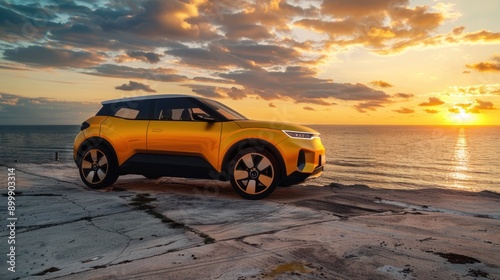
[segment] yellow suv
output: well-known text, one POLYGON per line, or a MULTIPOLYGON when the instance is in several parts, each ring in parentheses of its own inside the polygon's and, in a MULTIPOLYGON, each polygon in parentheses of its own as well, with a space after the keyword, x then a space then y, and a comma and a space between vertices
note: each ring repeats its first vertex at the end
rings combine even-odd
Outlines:
POLYGON ((163 176, 228 180, 236 192, 246 199, 261 199, 271 194, 278 185, 291 185, 320 175, 326 160, 324 148, 316 131, 304 126, 281 123, 249 120, 234 110, 214 100, 185 95, 151 95, 105 101, 97 114, 82 123, 81 130, 74 141, 74 158, 82 180, 88 187, 97 189, 112 185, 121 174, 139 174, 151 179, 163 176))

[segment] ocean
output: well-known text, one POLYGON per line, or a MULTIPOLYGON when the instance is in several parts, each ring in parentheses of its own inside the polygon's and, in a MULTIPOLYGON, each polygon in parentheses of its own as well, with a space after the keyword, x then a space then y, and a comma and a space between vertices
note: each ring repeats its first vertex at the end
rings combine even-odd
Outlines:
MULTIPOLYGON (((360 184, 375 188, 408 189, 436 188, 459 189, 477 191, 487 190, 500 193, 500 126, 378 126, 353 126, 317 125, 312 127, 320 132, 322 140, 327 152, 327 161, 323 175, 311 183, 323 185, 337 183, 349 185, 360 184)), ((74 139, 79 130, 79 126, 0 126, 0 164, 7 166, 16 163, 54 163, 56 151, 59 156, 59 161, 64 163, 72 162, 72 147, 74 139)))

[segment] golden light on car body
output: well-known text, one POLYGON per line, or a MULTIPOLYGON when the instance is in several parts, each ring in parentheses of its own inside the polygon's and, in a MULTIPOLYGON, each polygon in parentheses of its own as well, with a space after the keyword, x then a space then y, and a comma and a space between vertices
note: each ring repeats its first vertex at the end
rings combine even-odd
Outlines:
POLYGON ((74 143, 74 158, 84 183, 91 188, 102 188, 112 185, 120 175, 131 174, 143 175, 147 178, 157 178, 163 176, 230 180, 233 189, 246 199, 261 199, 271 194, 278 185, 289 185, 320 176, 326 163, 325 150, 317 131, 305 126, 292 124, 249 120, 234 110, 214 100, 183 95, 152 95, 125 98, 101 102, 103 106, 94 117, 90 118, 83 123, 74 143))

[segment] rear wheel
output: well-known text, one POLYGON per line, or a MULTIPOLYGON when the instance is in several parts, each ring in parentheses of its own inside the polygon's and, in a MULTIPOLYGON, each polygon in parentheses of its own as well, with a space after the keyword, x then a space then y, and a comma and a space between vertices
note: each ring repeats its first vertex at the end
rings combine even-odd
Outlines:
POLYGON ((107 187, 113 184, 117 180, 118 176, 116 170, 117 165, 111 153, 104 147, 99 146, 95 147, 90 147, 84 150, 78 164, 80 176, 83 182, 90 188, 97 189, 107 187))
POLYGON ((248 148, 241 151, 231 160, 229 168, 230 178, 232 186, 239 195, 246 199, 261 199, 266 197, 274 191, 279 182, 280 175, 277 161, 273 155, 268 151, 254 148, 248 148))

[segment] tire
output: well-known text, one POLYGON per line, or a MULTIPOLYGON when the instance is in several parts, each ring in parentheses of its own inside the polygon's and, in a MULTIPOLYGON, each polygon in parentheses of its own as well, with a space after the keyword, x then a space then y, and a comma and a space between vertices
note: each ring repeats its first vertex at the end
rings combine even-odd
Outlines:
POLYGON ((230 181, 233 188, 239 195, 246 199, 255 200, 264 198, 271 194, 279 183, 280 174, 278 162, 272 154, 265 150, 253 148, 247 148, 237 153, 234 158, 230 161, 229 168, 230 181))
POLYGON ((116 171, 117 167, 117 164, 112 153, 102 146, 93 147, 91 146, 82 151, 78 166, 81 179, 89 188, 98 189, 107 187, 116 182, 118 175, 116 171))

